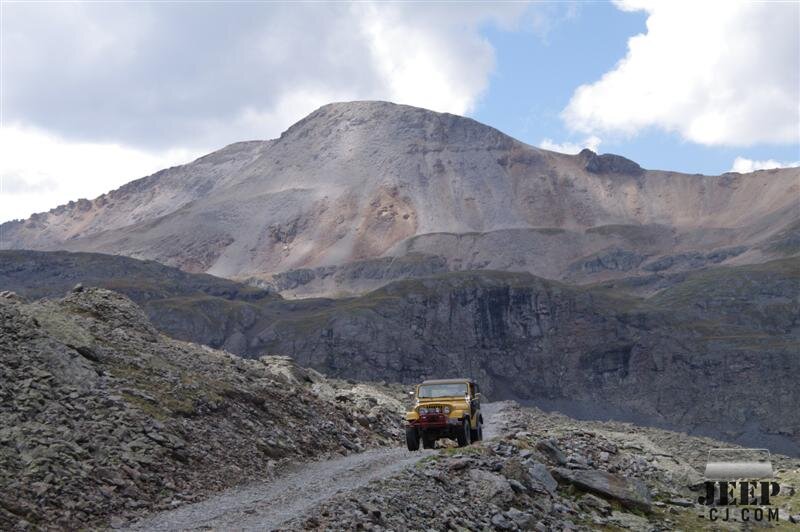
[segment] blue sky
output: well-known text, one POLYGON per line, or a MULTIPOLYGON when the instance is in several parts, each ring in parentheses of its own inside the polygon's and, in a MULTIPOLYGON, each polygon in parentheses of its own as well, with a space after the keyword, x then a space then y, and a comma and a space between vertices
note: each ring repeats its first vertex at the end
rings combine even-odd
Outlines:
POLYGON ((616 0, 612 2, 333 2, 329 3, 183 2, 1 3, 0 11, 2 50, 0 156, 0 221, 26 217, 78 198, 92 198, 132 180, 197 157, 235 141, 272 138, 321 105, 334 101, 378 99, 470 116, 532 145, 574 154, 586 145, 600 152, 625 155, 647 168, 710 174, 794 165, 800 161, 800 2, 648 2, 644 0, 616 0))
MULTIPOLYGON (((491 27, 483 29, 483 33, 496 49, 497 64, 487 92, 480 98, 473 117, 530 144, 537 145, 544 138, 565 141, 580 142, 582 135, 570 132, 560 115, 578 86, 598 79, 626 55, 628 38, 646 31, 646 12, 623 12, 609 2, 595 2, 581 5, 568 16, 566 7, 560 8, 558 20, 545 36, 523 31, 510 32, 491 27)), ((707 146, 684 140, 677 134, 649 128, 635 135, 604 138, 599 151, 620 154, 636 161, 646 168, 716 175, 729 170, 736 156, 755 160, 800 161, 800 146, 793 144, 762 143, 747 147, 707 146)), ((786 67, 798 69, 800 65, 786 67)))

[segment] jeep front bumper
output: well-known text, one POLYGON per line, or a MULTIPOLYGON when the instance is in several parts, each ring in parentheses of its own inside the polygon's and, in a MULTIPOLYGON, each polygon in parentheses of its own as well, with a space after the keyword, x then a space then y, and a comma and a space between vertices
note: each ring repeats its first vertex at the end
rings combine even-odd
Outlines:
POLYGON ((418 429, 446 428, 461 425, 461 420, 457 418, 451 418, 444 414, 420 414, 418 419, 408 421, 407 427, 420 428, 418 429))

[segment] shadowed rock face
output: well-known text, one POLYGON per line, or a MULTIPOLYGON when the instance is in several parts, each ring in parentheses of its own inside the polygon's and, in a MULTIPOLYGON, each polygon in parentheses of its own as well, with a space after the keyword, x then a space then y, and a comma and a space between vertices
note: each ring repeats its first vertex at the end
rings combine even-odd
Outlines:
POLYGON ((797 258, 732 268, 721 267, 662 279, 659 293, 645 298, 626 294, 626 282, 579 288, 522 274, 498 272, 455 272, 396 282, 357 298, 289 300, 229 281, 178 271, 122 257, 36 252, 0 252, 0 288, 36 296, 57 295, 76 282, 85 281, 120 290, 139 301, 154 324, 175 338, 203 343, 248 357, 278 352, 323 372, 343 377, 411 383, 426 377, 475 376, 491 399, 514 398, 560 409, 571 408, 582 416, 627 418, 643 424, 668 426, 800 454, 800 419, 796 406, 800 400, 793 378, 800 370, 798 347, 800 268, 797 258), (172 271, 184 278, 185 289, 167 291, 152 279, 169 279, 172 271), (102 260, 104 267, 87 266, 102 260))
POLYGON ((425 268, 362 268, 370 276, 361 277, 350 266, 421 254, 453 271, 483 269, 527 272, 549 278, 582 283, 650 273, 652 263, 661 271, 678 272, 715 264, 706 255, 738 246, 741 252, 720 259, 725 264, 758 263, 796 253, 800 169, 780 169, 741 175, 704 176, 645 170, 625 157, 584 151, 574 157, 531 147, 471 119, 383 102, 351 102, 325 105, 273 140, 236 143, 190 163, 140 179, 91 201, 83 199, 2 227, 2 248, 93 251, 151 259, 189 271, 255 281, 293 297, 366 292, 397 278, 412 277, 425 268), (595 268, 573 267, 599 258, 595 268), (636 260, 602 260, 612 254, 636 260), (673 260, 669 257, 695 257, 691 260, 673 260))
POLYGON ((635 162, 620 156, 611 154, 598 155, 589 149, 584 149, 579 154, 585 161, 585 169, 590 172, 601 174, 605 173, 612 174, 636 176, 643 174, 644 170, 635 162))

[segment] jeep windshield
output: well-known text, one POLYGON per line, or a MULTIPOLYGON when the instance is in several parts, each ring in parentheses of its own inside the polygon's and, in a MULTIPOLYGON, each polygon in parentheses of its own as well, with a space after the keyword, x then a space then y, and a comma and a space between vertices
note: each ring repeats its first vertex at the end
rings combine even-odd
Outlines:
POLYGON ((451 384, 429 384, 419 386, 418 393, 418 398, 433 398, 448 397, 463 396, 468 394, 468 383, 453 383, 451 384))

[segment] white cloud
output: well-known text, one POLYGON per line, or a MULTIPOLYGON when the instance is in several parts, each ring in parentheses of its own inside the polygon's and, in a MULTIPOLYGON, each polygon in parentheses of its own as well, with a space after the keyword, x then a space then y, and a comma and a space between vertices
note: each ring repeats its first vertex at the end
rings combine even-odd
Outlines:
POLYGON ((582 149, 587 148, 595 152, 597 152, 602 141, 599 137, 593 135, 584 139, 582 142, 578 143, 569 142, 557 143, 548 138, 543 139, 539 144, 540 148, 552 151, 569 154, 578 154, 582 149))
POLYGON ((578 87, 562 115, 569 127, 576 131, 600 134, 620 133, 630 135, 650 127, 676 132, 689 141, 707 145, 728 145, 745 146, 757 143, 800 143, 800 3, 724 1, 690 2, 648 2, 624 0, 616 3, 623 10, 648 12, 647 32, 629 39, 627 55, 598 81, 578 87))
POLYGON ((457 114, 466 114, 472 110, 477 98, 488 86, 488 74, 494 69, 494 49, 476 30, 481 19, 488 18, 490 12, 479 10, 466 13, 450 12, 456 20, 443 25, 448 13, 429 19, 412 15, 402 4, 387 4, 380 5, 372 4, 355 8, 361 29, 366 36, 371 59, 390 100, 457 114))
POLYGON ((747 173, 753 172, 759 170, 792 167, 800 166, 800 161, 788 162, 780 162, 772 159, 764 160, 753 160, 742 157, 736 157, 731 169, 732 172, 747 173))
POLYGON ((0 144, 3 154, 0 160, 0 222, 26 217, 35 212, 81 198, 93 198, 133 179, 147 175, 164 168, 188 162, 200 154, 183 150, 169 150, 162 152, 147 152, 114 144, 70 142, 39 130, 17 126, 5 126, 0 131, 0 144))
POLYGON ((5 190, 0 193, 0 219, 23 217, 78 197, 91 197, 162 167, 239 140, 273 138, 319 106, 334 101, 381 99, 460 114, 471 112, 487 85, 494 66, 494 50, 480 32, 488 23, 504 29, 516 28, 529 8, 523 4, 467 4, 456 9, 442 4, 362 3, 327 3, 304 4, 250 3, 234 6, 210 3, 21 3, 3 4, 3 115, 9 126, 2 132, 2 168, 5 190))
POLYGON ((6 119, 44 129, 65 137, 159 148, 166 144, 213 148, 244 139, 273 137, 321 104, 334 100, 382 99, 460 114, 470 113, 486 87, 495 64, 494 49, 480 32, 488 24, 506 28, 515 26, 527 11, 525 4, 469 4, 453 10, 452 6, 372 2, 299 4, 253 3, 236 6, 175 3, 135 4, 59 3, 21 3, 4 6, 4 108, 6 119), (292 101, 291 114, 282 107, 287 100, 292 101), (252 117, 273 118, 257 122, 252 117))

